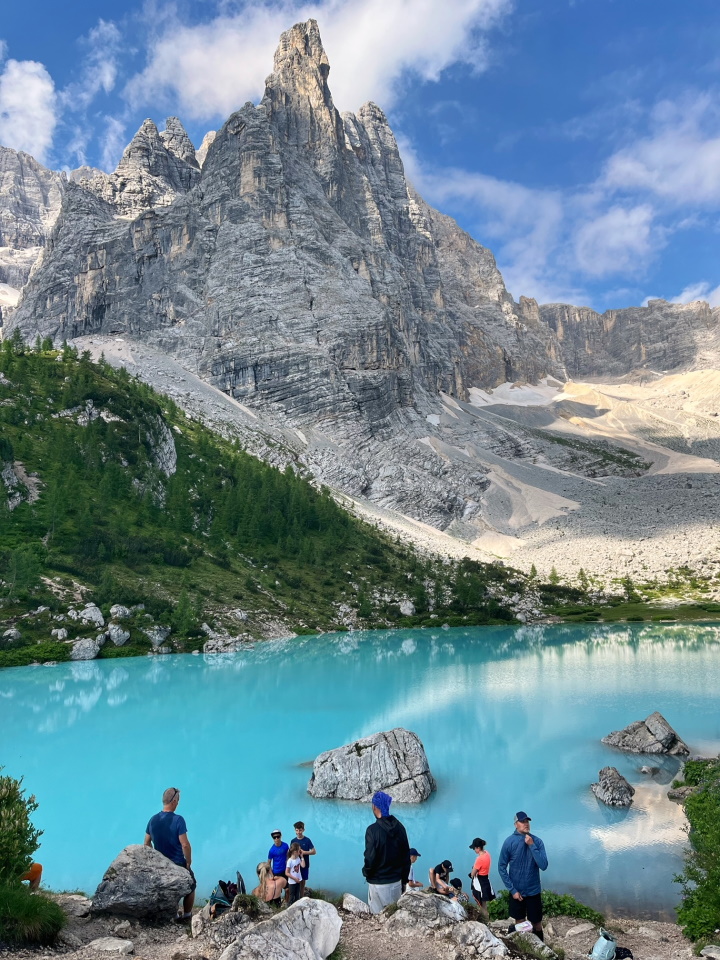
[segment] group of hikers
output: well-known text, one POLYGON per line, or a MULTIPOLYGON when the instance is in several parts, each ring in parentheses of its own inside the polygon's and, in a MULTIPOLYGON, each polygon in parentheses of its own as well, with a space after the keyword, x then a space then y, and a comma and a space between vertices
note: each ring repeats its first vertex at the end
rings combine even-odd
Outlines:
MULTIPOLYGON (((396 902, 406 889, 424 888, 425 884, 415 876, 415 866, 420 854, 416 848, 410 847, 405 827, 390 811, 392 796, 379 790, 370 800, 375 821, 366 829, 363 874, 368 884, 368 906, 374 915, 396 902)), ((498 861, 498 872, 509 893, 510 931, 530 929, 543 940, 540 871, 547 870, 548 862, 543 841, 530 830, 531 818, 522 809, 514 815, 514 831, 503 843, 498 861)), ((309 858, 317 853, 314 844, 305 834, 305 824, 299 820, 294 824, 295 838, 290 844, 283 841, 281 829, 271 830, 272 843, 266 859, 257 864, 258 886, 251 892, 263 901, 278 906, 292 904, 304 896, 309 874, 309 858)), ((183 923, 191 918, 195 895, 195 879, 191 868, 192 852, 184 818, 175 813, 181 797, 179 789, 172 787, 163 792, 163 809, 148 821, 144 842, 189 871, 193 890, 186 896, 176 919, 183 923)), ((484 918, 489 919, 488 904, 496 898, 489 878, 491 857, 482 838, 476 836, 469 845, 475 856, 469 876, 472 895, 484 918)), ((470 903, 460 878, 450 876, 455 868, 450 860, 444 860, 428 870, 430 891, 463 903, 470 903)))

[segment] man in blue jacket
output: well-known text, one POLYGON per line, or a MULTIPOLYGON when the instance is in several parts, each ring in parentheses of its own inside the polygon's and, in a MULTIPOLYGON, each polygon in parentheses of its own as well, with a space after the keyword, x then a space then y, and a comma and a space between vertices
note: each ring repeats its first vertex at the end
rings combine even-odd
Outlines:
MULTIPOLYGON (((530 817, 523 811, 518 811, 515 817, 515 832, 504 841, 498 863, 498 871, 503 882, 510 892, 510 915, 517 924, 526 919, 532 923, 534 933, 543 940, 540 870, 547 870, 548 861, 543 842, 540 838, 530 832, 530 817)), ((513 924, 509 932, 516 930, 513 924)))

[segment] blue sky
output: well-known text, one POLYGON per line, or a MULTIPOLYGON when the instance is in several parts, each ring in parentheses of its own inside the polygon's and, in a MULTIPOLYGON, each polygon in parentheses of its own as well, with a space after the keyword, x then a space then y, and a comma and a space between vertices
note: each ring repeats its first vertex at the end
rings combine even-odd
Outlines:
POLYGON ((246 100, 259 100, 279 33, 299 19, 317 18, 331 64, 330 83, 338 108, 353 110, 370 98, 384 108, 399 139, 408 172, 424 196, 493 250, 512 294, 584 304, 603 309, 639 304, 651 297, 684 300, 703 298, 720 305, 720 271, 717 254, 720 211, 720 11, 717 0, 477 0, 283 0, 249 3, 238 0, 95 0, 0 2, 0 143, 26 150, 54 169, 87 163, 111 170, 144 117, 180 116, 196 144, 246 100))

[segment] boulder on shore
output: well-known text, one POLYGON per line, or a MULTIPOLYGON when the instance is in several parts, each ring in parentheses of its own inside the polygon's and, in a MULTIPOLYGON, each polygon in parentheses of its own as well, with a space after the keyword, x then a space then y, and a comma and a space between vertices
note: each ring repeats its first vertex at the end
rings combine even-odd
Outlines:
POLYGON ((387 790, 396 802, 417 803, 426 800, 436 788, 436 783, 430 771, 423 744, 415 733, 400 727, 389 731, 377 733, 321 754, 314 760, 313 773, 307 788, 312 797, 368 801, 377 790, 387 790))
POLYGON ((241 933, 221 954, 220 960, 325 960, 335 949, 339 941, 342 922, 336 908, 330 903, 304 897, 273 917, 252 925, 246 933, 241 933))
POLYGON ((659 712, 655 712, 642 721, 638 721, 631 724, 623 730, 613 732, 603 738, 601 742, 628 752, 651 754, 664 754, 674 756, 687 756, 690 752, 688 746, 682 741, 674 730, 659 712))
POLYGON ((176 916, 179 901, 191 891, 192 881, 188 871, 177 865, 153 848, 142 845, 130 845, 123 849, 108 868, 93 898, 93 913, 152 919, 171 919, 176 916))
POLYGON ((455 945, 454 956, 474 956, 488 960, 507 957, 510 951, 483 922, 468 920, 465 909, 460 903, 437 894, 418 890, 404 892, 397 903, 397 909, 387 920, 385 931, 389 936, 418 941, 427 938, 429 934, 441 932, 443 937, 455 945))
POLYGON ((628 807, 632 804, 635 791, 625 777, 621 775, 615 767, 607 766, 599 770, 599 782, 591 784, 591 790, 600 801, 610 806, 621 807, 628 807))

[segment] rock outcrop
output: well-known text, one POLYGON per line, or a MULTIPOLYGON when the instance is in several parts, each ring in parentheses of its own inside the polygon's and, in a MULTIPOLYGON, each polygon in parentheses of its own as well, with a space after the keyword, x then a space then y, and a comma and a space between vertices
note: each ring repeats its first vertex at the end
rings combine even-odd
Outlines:
POLYGON ((426 800, 437 787, 430 770, 424 748, 417 735, 402 728, 396 728, 390 731, 381 732, 320 754, 314 761, 313 773, 308 785, 308 791, 313 797, 368 801, 377 790, 387 791, 397 803, 416 803, 426 800))
POLYGON ((688 746, 679 738, 677 734, 660 713, 656 711, 644 720, 632 723, 623 730, 613 732, 603 738, 601 742, 628 752, 646 754, 664 754, 672 756, 687 756, 690 752, 688 746))
POLYGON ((271 918, 255 924, 227 947, 219 960, 325 960, 335 949, 339 941, 342 922, 335 907, 330 903, 305 897, 271 918))
POLYGON ((64 185, 63 176, 46 168, 28 154, 0 146, 0 283, 20 289, 26 282, 32 269, 44 246, 60 211, 64 185))
POLYGON ((622 807, 628 807, 632 804, 635 791, 625 777, 621 775, 615 767, 607 766, 598 771, 599 780, 591 785, 591 790, 599 800, 609 806, 622 807))
POLYGON ((509 956, 509 950, 491 931, 485 924, 475 921, 468 921, 465 910, 461 904, 436 894, 416 890, 404 893, 398 901, 396 911, 390 916, 385 927, 387 934, 404 938, 425 937, 431 932, 441 931, 457 946, 456 955, 463 956, 470 953, 481 958, 497 958, 509 956))
POLYGON ((110 914, 128 917, 152 919, 172 919, 176 914, 179 901, 191 891, 192 883, 189 872, 174 863, 152 848, 142 845, 131 845, 123 849, 108 868, 93 898, 93 912, 97 914, 110 914))

